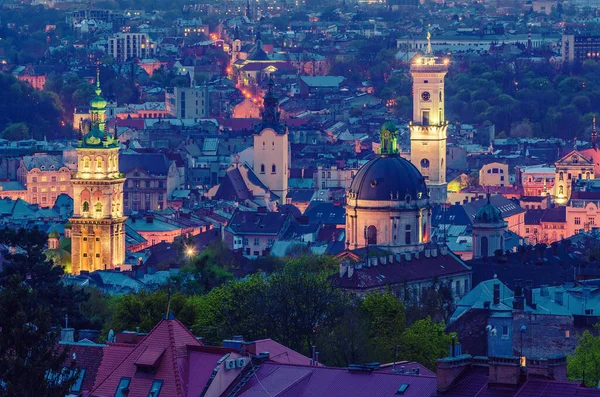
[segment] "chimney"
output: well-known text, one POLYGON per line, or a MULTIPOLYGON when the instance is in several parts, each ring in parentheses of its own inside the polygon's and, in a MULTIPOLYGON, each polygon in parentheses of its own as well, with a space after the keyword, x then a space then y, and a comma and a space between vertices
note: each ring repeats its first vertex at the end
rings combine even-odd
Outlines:
POLYGON ((394 260, 394 256, 393 254, 389 254, 388 262, 389 264, 393 264, 394 260))
POLYGON ((489 383, 497 385, 518 385, 520 381, 521 370, 520 365, 520 358, 515 356, 503 356, 501 357, 490 357, 489 368, 489 383))
POLYGON ((431 250, 429 249, 425 249, 424 252, 425 257, 428 258, 431 256, 431 250))
POLYGON ((402 254, 398 253, 395 255, 396 261, 397 262, 401 262, 402 256, 402 254))
POLYGON ((371 264, 371 266, 377 266, 378 262, 378 258, 376 257, 371 257, 370 259, 369 257, 371 264))
POLYGON ((533 299, 532 282, 531 280, 527 280, 525 284, 524 294, 525 296, 525 304, 530 307, 534 307, 533 299))
POLYGON ((432 258, 433 257, 437 257, 438 254, 437 249, 438 248, 433 248, 431 251, 432 258))
POLYGON ((563 292, 561 291, 555 291, 555 303, 562 306, 563 304, 563 292))
POLYGON ((447 247, 448 246, 444 246, 440 247, 440 254, 443 255, 447 255, 448 250, 447 247))
POLYGON ((549 356, 547 360, 548 364, 548 376, 555 380, 562 381, 567 381, 567 358, 565 354, 555 355, 549 356))
POLYGON ((460 355, 462 356, 442 358, 437 361, 437 391, 440 393, 447 391, 453 384, 456 379, 467 369, 472 365, 472 357, 469 355, 460 355))
POLYGON ((387 262, 387 256, 381 256, 383 257, 379 257, 379 261, 381 265, 385 265, 387 262))
POLYGON ((339 265, 339 277, 342 278, 346 273, 348 269, 348 265, 346 261, 341 261, 339 265))
POLYGON ((544 297, 548 297, 549 295, 548 285, 541 285, 540 292, 540 296, 544 297))
POLYGON ((406 253, 404 254, 406 262, 407 261, 411 261, 411 253, 409 252, 410 253, 406 253))
POLYGON ((62 328, 61 331, 61 342, 69 343, 73 343, 74 342, 75 330, 74 328, 62 328))
POLYGON ((497 283, 496 282, 493 286, 493 303, 494 305, 498 305, 500 302, 500 285, 497 283))
POLYGON ((519 297, 523 295, 522 290, 522 286, 521 284, 522 280, 520 279, 515 279, 515 284, 514 295, 515 297, 519 297))

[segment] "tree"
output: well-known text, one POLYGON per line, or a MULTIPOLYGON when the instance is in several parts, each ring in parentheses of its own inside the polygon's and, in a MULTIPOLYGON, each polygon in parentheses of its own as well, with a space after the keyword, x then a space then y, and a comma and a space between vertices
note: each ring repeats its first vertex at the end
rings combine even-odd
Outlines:
POLYGON ((175 293, 170 295, 167 288, 152 292, 142 291, 136 294, 129 294, 118 297, 114 302, 112 306, 113 314, 111 321, 105 324, 104 329, 104 335, 111 329, 116 331, 127 330, 133 330, 137 328, 143 332, 148 332, 162 319, 167 315, 169 309, 179 321, 190 327, 194 323, 195 315, 195 310, 188 300, 186 296, 180 293, 175 293))
POLYGON ((5 261, 0 277, 0 287, 4 286, 14 276, 25 282, 35 291, 38 304, 48 308, 53 324, 60 324, 66 315, 75 320, 79 319, 78 305, 86 299, 85 293, 80 289, 76 289, 71 286, 66 286, 62 283, 63 269, 46 260, 45 247, 47 240, 47 235, 36 228, 30 230, 24 229, 5 229, 0 231, 0 243, 11 248, 4 256, 5 261))
POLYGON ((405 311, 404 304, 389 291, 382 292, 384 293, 376 292, 368 293, 360 305, 360 309, 367 323, 369 342, 375 361, 384 362, 393 361, 395 348, 401 344, 405 325, 405 311))
POLYGON ((436 368, 437 360, 448 355, 454 334, 445 334, 445 327, 443 323, 436 323, 428 316, 427 318, 417 321, 409 327, 407 329, 402 338, 402 359, 412 361, 416 361, 430 369, 434 370, 436 368))
POLYGON ((510 131, 510 136, 516 138, 529 138, 533 137, 533 128, 532 123, 528 119, 524 119, 523 121, 517 122, 512 123, 510 131))
MULTIPOLYGON (((593 334, 587 329, 580 338, 574 353, 567 358, 567 374, 570 381, 580 381, 588 387, 596 387, 600 379, 600 337, 593 334)), ((596 331, 600 330, 599 326, 595 325, 596 331)))
POLYGON ((26 139, 30 138, 29 130, 28 125, 22 122, 18 123, 11 124, 6 128, 2 131, 1 136, 4 140, 5 139, 12 141, 17 141, 26 139))
MULTIPOLYGON (((220 240, 208 246, 200 253, 189 258, 189 263, 183 267, 180 275, 173 279, 180 286, 179 289, 187 294, 207 293, 213 288, 221 285, 234 278, 231 272, 237 265, 233 254, 220 240)), ((190 253, 194 252, 193 240, 186 239, 178 240, 177 247, 183 251, 190 250, 190 253)))
POLYGON ((40 303, 37 291, 25 283, 19 275, 13 275, 5 280, 0 291, 0 380, 0 397, 8 396, 34 397, 38 396, 61 397, 67 395, 77 375, 69 362, 66 349, 60 349, 56 343, 58 338, 56 329, 52 327, 52 317, 49 309, 40 303), (65 371, 65 366, 71 368, 65 371))

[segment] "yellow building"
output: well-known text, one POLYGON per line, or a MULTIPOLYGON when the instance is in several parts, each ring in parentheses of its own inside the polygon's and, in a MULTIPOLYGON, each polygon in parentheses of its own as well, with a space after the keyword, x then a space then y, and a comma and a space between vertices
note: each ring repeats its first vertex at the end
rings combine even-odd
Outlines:
POLYGON ((346 220, 346 244, 349 249, 356 249, 371 246, 381 246, 394 253, 422 251, 429 240, 430 230, 430 204, 426 182, 416 167, 408 161, 399 156, 397 149, 397 132, 394 124, 386 123, 381 130, 381 141, 380 154, 359 169, 347 191, 346 220))
POLYGON ((487 164, 482 167, 479 173, 479 184, 482 186, 510 186, 508 171, 508 166, 509 165, 495 162, 493 163, 487 164))
POLYGON ((25 200, 32 204, 37 204, 41 207, 52 207, 60 194, 66 194, 72 197, 71 170, 63 162, 61 157, 42 153, 38 153, 31 156, 25 156, 21 159, 17 174, 18 181, 26 187, 27 192, 25 200))
POLYGON ((264 109, 262 115, 262 120, 254 136, 253 144, 254 146, 254 172, 259 178, 262 183, 269 188, 271 192, 278 196, 280 204, 285 204, 288 191, 289 167, 289 140, 287 128, 280 121, 280 114, 278 110, 278 99, 273 90, 274 86, 273 80, 270 78, 268 90, 264 97, 264 109))
POLYGON ((96 97, 90 102, 92 128, 86 135, 80 136, 77 148, 78 170, 72 177, 74 206, 73 217, 69 219, 72 226, 71 242, 72 246, 71 252, 72 274, 78 274, 82 271, 113 269, 123 264, 125 257, 125 218, 123 214, 123 190, 125 179, 119 172, 119 148, 118 141, 107 133, 105 126, 106 114, 106 101, 100 96, 101 92, 97 77, 96 97))
POLYGON ((448 60, 437 57, 432 54, 430 41, 430 36, 428 32, 428 43, 426 53, 422 56, 415 57, 411 63, 410 70, 413 80, 413 121, 409 124, 411 144, 411 161, 424 177, 429 189, 432 202, 437 203, 446 202, 447 194, 446 169, 446 145, 448 124, 445 119, 444 108, 444 79, 448 69, 448 60))
POLYGON ((576 150, 573 150, 565 156, 560 159, 555 163, 556 169, 556 173, 554 186, 555 202, 561 205, 565 205, 568 201, 570 199, 573 182, 579 179, 595 179, 594 170, 594 163, 576 150))

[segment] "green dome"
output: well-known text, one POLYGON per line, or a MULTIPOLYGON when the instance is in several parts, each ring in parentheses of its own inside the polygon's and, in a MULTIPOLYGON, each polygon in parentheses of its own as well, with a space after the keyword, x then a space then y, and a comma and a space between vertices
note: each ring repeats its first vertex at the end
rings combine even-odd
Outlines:
POLYGON ((488 203, 482 207, 477 210, 475 217, 475 222, 486 223, 493 223, 504 222, 503 217, 501 211, 497 207, 490 203, 488 198, 488 203))
POLYGON ((99 95, 97 95, 90 101, 90 105, 92 109, 99 109, 101 110, 106 108, 107 103, 105 99, 99 95))
POLYGON ((48 238, 58 238, 56 239, 60 238, 60 234, 53 229, 48 235, 48 238))
POLYGON ((70 221, 67 221, 64 226, 66 228, 71 229, 72 227, 72 225, 70 221))
POLYGON ((99 146, 102 145, 102 141, 104 138, 105 133, 96 127, 98 126, 94 126, 88 133, 83 136, 83 141, 85 145, 99 146))

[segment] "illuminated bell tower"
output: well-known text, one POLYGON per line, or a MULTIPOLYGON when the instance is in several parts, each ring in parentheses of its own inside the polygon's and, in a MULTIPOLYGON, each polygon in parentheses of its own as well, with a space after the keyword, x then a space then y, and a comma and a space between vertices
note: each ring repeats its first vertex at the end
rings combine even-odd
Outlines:
POLYGON ((110 270, 123 264, 125 257, 125 223, 126 219, 123 215, 123 188, 125 180, 119 170, 119 147, 118 140, 106 132, 106 101, 100 96, 99 74, 96 76, 96 97, 90 102, 92 127, 88 133, 79 137, 76 150, 78 159, 78 171, 72 176, 74 207, 73 217, 69 219, 72 226, 72 242, 71 257, 73 274, 79 274, 83 271, 110 270))
POLYGON ((446 156, 447 124, 444 112, 444 79, 448 69, 448 60, 437 57, 432 54, 430 41, 431 35, 428 31, 427 37, 428 41, 426 52, 422 57, 415 57, 411 63, 410 70, 413 80, 413 121, 409 124, 411 144, 411 161, 419 170, 425 179, 430 192, 431 201, 435 203, 442 203, 446 201, 447 195, 446 168, 446 156))
POLYGON ((234 31, 234 35, 232 43, 231 58, 231 65, 233 65, 239 58, 240 60, 240 54, 242 47, 242 42, 240 38, 239 29, 237 25, 236 26, 234 31))

